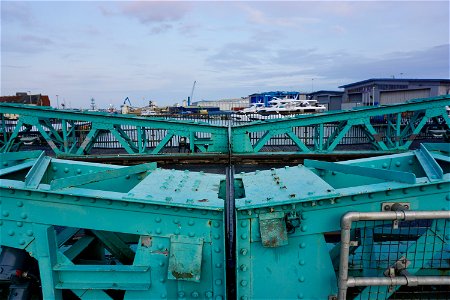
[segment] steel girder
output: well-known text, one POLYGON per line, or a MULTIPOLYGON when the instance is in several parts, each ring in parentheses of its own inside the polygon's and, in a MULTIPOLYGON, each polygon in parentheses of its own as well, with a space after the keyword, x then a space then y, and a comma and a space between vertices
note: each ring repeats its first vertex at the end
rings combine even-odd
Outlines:
POLYGON ((329 163, 309 160, 303 165, 233 175, 233 170, 229 169, 226 176, 196 172, 164 170, 150 164, 127 167, 68 161, 46 157, 39 152, 1 154, 0 185, 1 204, 0 226, 1 246, 6 249, 23 249, 38 261, 40 271, 39 278, 45 299, 60 299, 63 291, 71 291, 81 299, 110 299, 113 291, 123 290, 123 299, 154 298, 246 299, 271 298, 331 299, 338 296, 339 262, 345 254, 350 262, 348 286, 367 285, 350 291, 351 297, 363 299, 386 299, 393 293, 399 293, 406 277, 419 285, 430 283, 430 276, 444 285, 450 273, 450 144, 430 144, 413 152, 337 163, 329 163), (379 219, 357 219, 348 229, 350 252, 342 252, 340 240, 341 220, 349 211, 378 214, 379 219), (425 224, 409 221, 420 216, 428 216, 425 224), (444 215, 444 219, 432 217, 435 210, 444 215), (386 289, 371 290, 371 284, 380 285, 386 289), (385 286, 383 277, 390 279, 390 286, 385 286), (368 285, 368 278, 377 278, 368 285))
POLYGON ((311 115, 302 115, 290 118, 253 122, 246 125, 237 126, 232 128, 233 144, 233 153, 248 153, 259 152, 262 148, 272 137, 283 135, 291 139, 300 152, 332 152, 352 128, 357 127, 361 128, 374 149, 383 151, 392 150, 407 150, 413 141, 423 129, 425 124, 431 119, 440 118, 443 126, 449 129, 450 120, 445 107, 450 104, 450 96, 446 95, 434 98, 416 99, 403 104, 387 105, 376 107, 363 107, 347 111, 332 111, 324 113, 311 115), (314 128, 312 145, 308 145, 305 141, 303 132, 309 127, 314 128), (250 134, 258 134, 259 138, 255 143, 251 143, 250 134), (378 126, 374 125, 376 122, 388 125, 378 126))
POLYGON ((449 130, 450 120, 445 108, 450 104, 450 95, 438 97, 412 100, 406 103, 386 106, 360 108, 348 111, 335 111, 312 115, 301 115, 289 118, 253 122, 243 125, 227 127, 199 122, 136 117, 71 111, 4 103, 0 104, 0 113, 2 117, 2 127, 1 152, 16 151, 20 146, 20 135, 33 129, 39 132, 55 153, 60 156, 89 154, 94 146, 102 141, 106 135, 116 140, 127 153, 158 155, 175 138, 183 138, 174 142, 180 146, 188 146, 190 152, 211 153, 234 155, 240 154, 265 153, 264 147, 274 138, 284 138, 296 148, 296 153, 332 153, 341 142, 352 132, 362 132, 361 140, 372 144, 374 151, 404 151, 408 149, 416 137, 424 131, 424 126, 433 119, 444 129, 449 130), (7 120, 3 117, 7 114, 20 116, 16 124, 12 127, 6 126, 7 120))
POLYGON ((3 120, 2 127, 3 143, 1 152, 10 152, 19 141, 18 136, 23 130, 23 126, 34 127, 43 136, 56 155, 69 155, 73 154, 80 155, 89 153, 104 133, 110 133, 129 154, 158 154, 174 136, 183 137, 191 141, 189 146, 192 152, 197 149, 210 152, 226 152, 228 148, 227 128, 213 125, 203 122, 168 120, 164 119, 137 117, 122 115, 114 115, 103 113, 73 111, 24 105, 1 103, 0 108, 3 120), (15 115, 19 117, 17 124, 8 131, 3 116, 6 114, 15 115), (150 150, 148 146, 152 130, 159 130, 162 138, 152 142, 156 145, 150 150), (134 136, 130 138, 131 132, 134 136))

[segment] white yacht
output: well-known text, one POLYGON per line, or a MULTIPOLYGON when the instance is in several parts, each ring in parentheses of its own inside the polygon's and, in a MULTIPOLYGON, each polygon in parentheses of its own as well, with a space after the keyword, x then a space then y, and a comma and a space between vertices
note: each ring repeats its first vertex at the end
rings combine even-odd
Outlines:
POLYGON ((269 102, 270 106, 262 108, 258 111, 259 114, 266 115, 274 114, 289 115, 293 114, 314 113, 319 113, 327 110, 323 104, 319 104, 317 100, 304 100, 292 99, 284 98, 282 99, 275 97, 269 102))
POLYGON ((287 98, 280 98, 274 97, 269 103, 269 107, 265 107, 263 103, 254 103, 248 108, 239 111, 230 116, 237 121, 245 121, 262 120, 276 118, 282 118, 283 116, 301 114, 320 113, 326 111, 327 109, 323 104, 319 104, 317 100, 302 100, 287 98))

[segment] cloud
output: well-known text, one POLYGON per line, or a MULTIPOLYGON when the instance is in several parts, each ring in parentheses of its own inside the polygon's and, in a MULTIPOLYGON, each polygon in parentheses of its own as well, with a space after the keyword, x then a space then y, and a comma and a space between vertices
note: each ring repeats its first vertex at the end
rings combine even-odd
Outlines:
POLYGON ((50 38, 43 37, 36 35, 26 34, 26 35, 6 37, 1 39, 2 52, 12 52, 25 53, 32 54, 45 51, 49 49, 54 44, 53 40, 49 39, 50 38))
POLYGON ((266 46, 255 43, 247 42, 249 43, 230 43, 226 44, 222 47, 214 54, 213 54, 206 59, 207 63, 215 67, 222 69, 226 69, 241 68, 245 66, 249 66, 258 65, 262 63, 262 59, 269 51, 266 46))
POLYGON ((157 2, 149 1, 147 2, 131 2, 121 5, 120 9, 121 13, 127 16, 138 19, 140 22, 145 24, 154 23, 170 22, 179 21, 188 13, 191 7, 190 3, 184 2, 163 2, 159 1, 157 2))
POLYGON ((5 24, 3 23, 9 23, 16 22, 24 26, 28 27, 34 24, 37 21, 31 13, 29 8, 26 3, 15 2, 11 1, 2 1, 1 8, 1 20, 3 27, 5 24))
POLYGON ((406 76, 416 78, 449 77, 449 44, 444 44, 420 50, 387 53, 377 57, 370 57, 357 53, 345 51, 321 52, 317 49, 302 49, 280 50, 277 54, 277 59, 273 62, 280 65, 280 68, 284 66, 296 66, 313 70, 315 74, 330 78, 338 78, 361 79, 373 77, 388 77, 402 73, 406 76))
POLYGON ((153 34, 160 34, 168 31, 173 28, 173 25, 169 24, 162 24, 155 26, 151 28, 150 33, 153 34))
MULTIPOLYGON (((302 17, 297 14, 293 14, 290 9, 279 15, 275 9, 275 11, 271 9, 274 4, 270 3, 263 3, 263 5, 260 4, 257 9, 253 4, 243 4, 241 3, 236 6, 238 7, 247 14, 247 18, 249 23, 259 25, 265 25, 273 27, 281 27, 302 28, 307 25, 311 25, 316 24, 321 22, 321 18, 307 17, 302 17), (263 9, 267 10, 266 13, 263 9)), ((296 5, 295 4, 288 4, 289 6, 296 5)))

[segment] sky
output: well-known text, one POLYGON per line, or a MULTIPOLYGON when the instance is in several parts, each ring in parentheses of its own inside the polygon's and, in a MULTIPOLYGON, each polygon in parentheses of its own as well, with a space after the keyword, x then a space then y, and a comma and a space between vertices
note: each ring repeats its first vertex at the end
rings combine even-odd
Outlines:
POLYGON ((1 0, 1 95, 15 95, 16 91, 48 95, 56 107, 56 99, 73 108, 89 107, 90 99, 94 98, 98 107, 105 108, 110 104, 118 108, 128 96, 133 106, 144 106, 150 99, 161 106, 180 103, 190 95, 195 80, 194 101, 244 97, 252 93, 272 91, 290 91, 337 90, 342 85, 371 78, 449 78, 449 1, 223 1, 5 1, 1 0))

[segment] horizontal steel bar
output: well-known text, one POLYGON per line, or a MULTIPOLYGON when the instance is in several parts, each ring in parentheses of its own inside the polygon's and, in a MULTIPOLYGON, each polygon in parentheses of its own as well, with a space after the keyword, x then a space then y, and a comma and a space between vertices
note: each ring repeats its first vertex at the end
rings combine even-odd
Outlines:
POLYGON ((6 103, 0 103, 0 114, 12 114, 32 116, 42 118, 72 120, 90 123, 91 122, 114 125, 129 125, 165 129, 174 125, 179 125, 180 130, 190 131, 191 130, 203 132, 216 132, 221 129, 226 136, 227 132, 227 128, 219 125, 213 125, 208 123, 188 121, 149 118, 126 115, 114 115, 113 117, 109 114, 86 112, 77 112, 44 107, 29 106, 6 103))
POLYGON ((109 265, 104 266, 100 265, 56 265, 53 270, 57 273, 58 278, 58 282, 55 287, 58 289, 85 289, 87 286, 90 289, 113 289, 136 290, 148 290, 151 285, 150 267, 146 266, 109 265))
POLYGON ((413 282, 413 286, 420 285, 450 285, 450 276, 401 276, 397 277, 349 277, 347 281, 347 287, 364 286, 385 286, 412 285, 409 283, 413 282))
POLYGON ((35 163, 35 160, 31 161, 29 161, 6 168, 0 169, 0 176, 2 176, 19 171, 23 170, 27 168, 31 168, 35 163))
POLYGON ((306 159, 303 164, 307 167, 313 167, 313 168, 339 172, 346 174, 351 174, 355 175, 371 177, 390 181, 394 181, 412 184, 416 183, 416 177, 413 173, 397 171, 380 169, 343 164, 329 162, 325 162, 306 159))
POLYGON ((112 169, 95 173, 75 176, 57 179, 51 182, 51 189, 54 190, 72 187, 79 186, 86 184, 105 180, 133 174, 145 172, 156 168, 156 164, 151 163, 127 167, 123 167, 119 169, 112 169))

